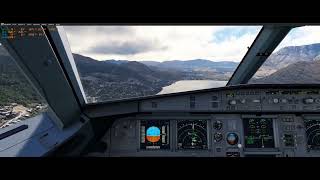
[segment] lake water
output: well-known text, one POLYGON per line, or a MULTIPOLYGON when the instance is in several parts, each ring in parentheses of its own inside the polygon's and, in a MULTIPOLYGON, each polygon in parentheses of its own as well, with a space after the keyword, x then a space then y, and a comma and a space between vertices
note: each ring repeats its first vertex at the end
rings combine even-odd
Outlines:
POLYGON ((157 94, 163 94, 179 92, 196 90, 212 88, 218 87, 222 87, 226 85, 227 83, 227 81, 223 81, 205 80, 181 80, 183 81, 178 81, 168 86, 162 88, 162 91, 157 94))

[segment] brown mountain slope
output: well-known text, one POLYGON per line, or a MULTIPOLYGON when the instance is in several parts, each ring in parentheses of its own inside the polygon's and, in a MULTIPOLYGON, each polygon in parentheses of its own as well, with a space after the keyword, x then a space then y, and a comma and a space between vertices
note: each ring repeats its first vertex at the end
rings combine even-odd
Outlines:
POLYGON ((320 61, 307 62, 305 61, 301 61, 290 65, 282 69, 281 69, 274 73, 266 77, 254 80, 253 78, 249 83, 299 83, 303 84, 308 83, 320 83, 320 61))

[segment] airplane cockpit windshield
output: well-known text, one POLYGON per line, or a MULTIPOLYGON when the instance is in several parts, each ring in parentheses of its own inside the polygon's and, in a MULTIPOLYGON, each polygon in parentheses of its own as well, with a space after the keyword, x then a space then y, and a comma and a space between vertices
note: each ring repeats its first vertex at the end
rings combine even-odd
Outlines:
POLYGON ((124 25, 108 24, 104 25, 48 24, 7 24, 1 23, 0 31, 0 156, 82 156, 105 157, 228 157, 320 157, 320 26, 304 24, 248 25, 124 25))
POLYGON ((162 94, 212 88, 225 86, 227 82, 259 32, 262 26, 158 26, 63 26, 66 33, 87 99, 89 103, 100 102, 162 94))

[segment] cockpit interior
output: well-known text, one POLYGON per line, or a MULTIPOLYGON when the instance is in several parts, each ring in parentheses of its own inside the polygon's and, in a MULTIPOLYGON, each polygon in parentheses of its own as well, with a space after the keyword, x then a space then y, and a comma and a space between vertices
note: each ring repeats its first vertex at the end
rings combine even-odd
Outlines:
POLYGON ((168 26, 160 25, 135 27, 131 25, 78 26, 49 24, 34 24, 24 25, 0 24, 0 157, 82 156, 87 157, 320 157, 320 60, 320 26, 312 25, 277 25, 243 26, 168 26), (167 61, 152 61, 160 57, 167 61), (172 56, 177 52, 183 52, 176 56, 172 56))

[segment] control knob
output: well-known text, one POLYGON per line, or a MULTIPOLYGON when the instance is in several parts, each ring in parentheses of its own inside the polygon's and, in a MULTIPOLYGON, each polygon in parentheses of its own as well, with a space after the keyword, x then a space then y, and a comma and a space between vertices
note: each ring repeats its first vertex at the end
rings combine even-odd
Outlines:
POLYGON ((220 142, 221 141, 223 137, 221 133, 219 132, 218 132, 214 134, 214 138, 215 142, 220 142))
POLYGON ((215 128, 213 129, 220 130, 221 129, 223 124, 222 123, 221 121, 217 121, 215 122, 213 127, 215 128))

